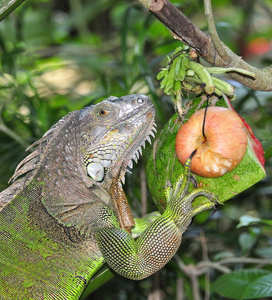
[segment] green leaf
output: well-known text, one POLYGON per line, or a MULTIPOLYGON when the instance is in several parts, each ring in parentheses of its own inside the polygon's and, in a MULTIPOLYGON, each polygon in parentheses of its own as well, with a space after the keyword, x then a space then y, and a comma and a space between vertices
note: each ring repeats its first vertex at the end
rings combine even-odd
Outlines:
POLYGON ((164 77, 167 76, 168 70, 168 68, 164 68, 158 73, 157 78, 159 80, 160 80, 164 77))
POLYGON ((271 258, 272 260, 272 248, 270 247, 261 247, 263 248, 259 248, 254 251, 255 254, 260 257, 265 258, 271 258))
POLYGON ((266 297, 271 297, 272 295, 272 273, 270 273, 270 274, 262 276, 250 284, 246 289, 243 296, 243 299, 250 299, 254 298, 254 299, 266 297))
POLYGON ((168 75, 168 82, 174 82, 175 72, 177 61, 178 60, 174 60, 171 66, 170 65, 170 69, 168 75))
POLYGON ((239 221, 240 221, 238 225, 237 224, 237 228, 243 227, 244 226, 248 226, 252 223, 257 223, 261 221, 261 219, 259 218, 251 217, 253 216, 243 215, 245 216, 241 216, 239 221))
POLYGON ((270 159, 272 156, 272 147, 271 147, 267 148, 267 149, 264 154, 264 155, 266 161, 270 159))
POLYGON ((181 55, 179 56, 175 59, 176 64, 175 62, 175 73, 174 77, 176 81, 183 81, 185 76, 185 72, 181 67, 181 65, 183 57, 181 55))
POLYGON ((247 250, 249 250, 254 245, 256 241, 256 237, 251 235, 252 234, 246 233, 242 233, 239 237, 238 241, 241 248, 244 254, 247 250))
POLYGON ((213 260, 216 261, 227 258, 232 257, 233 257, 233 253, 228 251, 222 251, 224 252, 220 252, 214 255, 213 260))
POLYGON ((264 155, 266 160, 269 160, 272 156, 272 138, 271 136, 268 140, 263 143, 263 148, 265 152, 264 155))
POLYGON ((248 226, 254 223, 260 223, 268 225, 272 225, 272 220, 265 220, 258 218, 253 217, 251 216, 245 215, 241 217, 240 216, 239 225, 238 223, 237 228, 243 227, 244 226, 248 226))
MULTIPOLYGON (((222 296, 231 299, 247 299, 254 298, 253 294, 257 295, 261 295, 260 288, 260 281, 263 276, 265 280, 264 288, 266 286, 267 280, 266 276, 268 275, 272 276, 269 272, 264 270, 244 269, 245 270, 240 270, 225 274, 221 276, 217 279, 213 285, 213 290, 222 296)), ((265 289, 265 292, 268 293, 268 289, 265 289)), ((270 279, 270 287, 271 285, 271 277, 270 279)))
POLYGON ((189 61, 190 61, 188 57, 184 57, 182 61, 182 69, 187 70, 188 70, 189 66, 189 61))
POLYGON ((160 83, 160 88, 163 89, 166 87, 167 82, 167 78, 166 75, 160 83))

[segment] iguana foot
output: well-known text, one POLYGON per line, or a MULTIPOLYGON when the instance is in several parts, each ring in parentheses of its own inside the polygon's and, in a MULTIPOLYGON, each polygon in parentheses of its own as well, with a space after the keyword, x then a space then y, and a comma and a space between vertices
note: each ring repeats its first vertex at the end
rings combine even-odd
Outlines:
POLYGON ((166 188, 165 194, 166 200, 169 205, 173 207, 174 206, 178 210, 177 206, 179 206, 182 211, 183 215, 187 214, 188 217, 192 217, 201 212, 208 209, 214 208, 220 203, 217 197, 212 193, 203 188, 198 188, 188 193, 191 175, 190 166, 191 168, 191 161, 193 156, 196 152, 193 152, 186 162, 184 166, 184 173, 178 178, 173 187, 166 188), (196 206, 192 206, 192 202, 199 196, 203 196, 208 200, 196 206))

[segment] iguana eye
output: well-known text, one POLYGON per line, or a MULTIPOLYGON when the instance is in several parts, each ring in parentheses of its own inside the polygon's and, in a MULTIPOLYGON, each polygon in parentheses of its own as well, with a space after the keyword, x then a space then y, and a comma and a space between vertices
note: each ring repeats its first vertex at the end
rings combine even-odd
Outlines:
POLYGON ((99 111, 99 115, 102 117, 104 117, 108 115, 110 111, 105 109, 100 109, 99 111))

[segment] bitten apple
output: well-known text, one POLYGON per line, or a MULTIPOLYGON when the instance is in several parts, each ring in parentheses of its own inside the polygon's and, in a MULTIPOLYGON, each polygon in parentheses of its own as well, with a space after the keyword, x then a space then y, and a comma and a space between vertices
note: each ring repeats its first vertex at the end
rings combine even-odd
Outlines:
POLYGON ((198 150, 192 160, 191 170, 196 174, 205 177, 219 177, 232 170, 240 163, 247 149, 247 133, 243 122, 236 112, 224 107, 209 107, 207 111, 204 130, 205 136, 203 136, 202 131, 205 108, 194 113, 185 124, 182 125, 179 130, 176 137, 176 155, 183 165, 190 155, 194 150, 198 150))

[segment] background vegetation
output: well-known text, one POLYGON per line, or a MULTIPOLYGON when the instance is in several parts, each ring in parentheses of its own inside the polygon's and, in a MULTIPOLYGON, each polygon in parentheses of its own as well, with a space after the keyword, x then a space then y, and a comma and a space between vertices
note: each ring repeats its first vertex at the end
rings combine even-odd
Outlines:
MULTIPOLYGON (((139 2, 118 0, 89 1, 85 0, 28 0, 0 23, 0 142, 0 190, 4 189, 16 166, 26 155, 25 148, 43 135, 46 130, 68 112, 100 101, 110 95, 119 96, 134 93, 142 93, 150 95, 157 110, 157 123, 160 130, 174 112, 171 100, 160 90, 156 75, 166 60, 166 55, 170 54, 179 44, 172 36, 139 2)), ((253 281, 260 275, 271 275, 272 243, 271 222, 262 220, 272 220, 272 195, 271 172, 272 140, 271 136, 272 122, 272 94, 251 90, 232 80, 236 88, 235 108, 247 121, 263 144, 266 151, 266 161, 267 178, 230 201, 207 221, 207 214, 203 214, 196 219, 186 234, 177 256, 162 270, 150 278, 137 282, 117 277, 89 297, 93 299, 197 299, 194 289, 197 285, 201 291, 200 299, 226 299, 230 297, 223 293, 225 279, 218 281, 221 274, 231 270, 241 270, 254 269, 245 275, 248 281, 253 281), (247 216, 261 219, 256 223, 250 223, 247 216), (248 257, 253 258, 252 262, 243 259, 248 257), (220 292, 227 297, 219 296, 220 292)), ((272 8, 270 0, 218 0, 213 3, 214 14, 218 31, 222 41, 235 52, 257 67, 271 64, 272 8)), ((148 196, 148 204, 140 202, 146 193, 144 166, 146 154, 127 181, 126 192, 136 217, 156 209, 148 196)), ((202 29, 206 28, 202 0, 173 1, 192 21, 202 29)))

